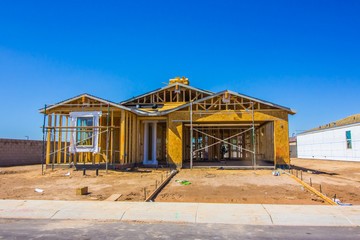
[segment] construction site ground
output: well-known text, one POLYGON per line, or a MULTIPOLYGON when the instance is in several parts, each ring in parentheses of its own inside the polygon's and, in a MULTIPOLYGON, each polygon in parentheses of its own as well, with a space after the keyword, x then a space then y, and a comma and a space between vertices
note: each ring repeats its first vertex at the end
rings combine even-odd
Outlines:
MULTIPOLYGON (((109 174, 105 174, 105 170, 99 170, 99 176, 95 176, 95 170, 87 170, 84 177, 82 171, 77 171, 72 168, 65 168, 46 169, 45 175, 41 175, 41 165, 34 165, 30 166, 6 167, 0 168, 0 199, 67 200, 104 200, 114 194, 121 194, 119 201, 144 201, 144 187, 148 196, 152 192, 169 171, 168 169, 149 169, 143 168, 132 171, 109 171, 109 174), (75 195, 77 187, 88 186, 90 194, 84 195, 75 195), (41 193, 35 192, 36 188, 45 190, 41 193)), ((162 202, 183 202, 228 203, 271 204, 307 204, 311 205, 326 204, 322 199, 309 191, 296 181, 280 171, 281 176, 273 176, 272 170, 228 170, 206 169, 181 169, 179 173, 174 177, 156 197, 153 201, 162 202), (191 184, 183 185, 175 180, 188 180, 191 184)), ((313 187, 320 191, 320 183, 323 192, 332 199, 335 195, 342 203, 360 204, 360 163, 352 162, 316 160, 292 159, 292 169, 303 169, 303 181, 310 183, 311 177, 313 187)), ((297 171, 293 170, 294 176, 297 171)), ((300 179, 300 170, 298 174, 300 179)))
MULTIPOLYGON (((291 163, 293 169, 298 169, 297 173, 300 179, 300 170, 302 170, 302 177, 304 182, 310 184, 310 177, 313 186, 315 189, 320 190, 320 184, 322 192, 326 194, 329 198, 334 198, 335 194, 337 199, 338 199, 343 203, 360 204, 360 162, 335 161, 333 160, 306 159, 292 158, 291 163)), ((293 170, 293 174, 296 175, 296 170, 293 170)))
POLYGON ((0 199, 16 199, 49 200, 105 200, 113 194, 122 194, 118 201, 144 201, 144 188, 146 188, 148 194, 155 189, 155 180, 160 181, 162 174, 165 179, 165 174, 170 170, 140 169, 133 171, 128 171, 122 172, 109 170, 108 174, 105 174, 105 170, 99 170, 99 176, 96 176, 95 170, 87 170, 84 177, 82 171, 77 171, 72 168, 56 168, 52 171, 51 169, 46 169, 45 175, 41 175, 41 165, 33 165, 29 166, 5 167, 0 168, 0 199), (76 195, 76 188, 84 186, 88 186, 89 195, 76 195), (42 194, 35 191, 35 188, 44 190, 42 194), (70 176, 66 176, 69 172, 70 176))
POLYGON ((237 203, 260 204, 326 204, 321 198, 311 193, 305 189, 296 181, 285 174, 278 176, 273 176, 272 170, 227 170, 205 169, 182 169, 161 192, 154 201, 161 202, 194 202, 217 203, 237 203), (190 182, 190 185, 183 185, 175 180, 186 180, 190 182))

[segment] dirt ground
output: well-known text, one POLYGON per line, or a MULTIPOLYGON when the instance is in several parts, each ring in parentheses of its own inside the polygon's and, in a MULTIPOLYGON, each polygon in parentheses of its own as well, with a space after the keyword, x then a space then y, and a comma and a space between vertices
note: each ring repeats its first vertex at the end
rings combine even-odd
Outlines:
MULTIPOLYGON (((331 198, 335 197, 344 203, 360 204, 360 162, 333 161, 331 160, 305 159, 291 158, 291 164, 294 169, 298 169, 298 175, 300 179, 300 170, 302 170, 303 180, 304 181, 309 184, 311 177, 312 184, 315 189, 320 190, 320 184, 322 192, 331 198)), ((292 173, 296 174, 296 171, 292 173)))
MULTIPOLYGON (((99 171, 99 176, 95 176, 95 170, 87 170, 85 177, 82 172, 71 169, 47 169, 45 175, 41 176, 41 165, 33 165, 31 166, 9 167, 0 167, 0 199, 35 199, 58 200, 104 200, 113 194, 122 194, 118 201, 144 201, 144 188, 146 188, 148 196, 155 188, 155 180, 160 181, 162 176, 165 180, 165 175, 169 170, 142 169, 126 172, 110 171, 107 176, 104 169, 99 171), (88 185, 90 194, 82 196, 75 195, 75 188, 88 185), (35 188, 43 189, 43 193, 34 192, 35 188), (70 177, 65 175, 70 172, 70 177)), ((298 182, 283 173, 279 176, 273 176, 271 170, 246 170, 182 169, 158 195, 154 200, 160 202, 192 202, 270 204, 327 204, 323 200, 302 187, 298 182), (191 185, 182 185, 174 180, 188 180, 191 185)), ((291 159, 292 167, 303 171, 303 180, 309 184, 311 178, 313 186, 320 191, 320 183, 323 192, 332 199, 335 195, 342 203, 360 204, 360 163, 352 162, 299 159, 291 159)))
POLYGON ((114 194, 123 194, 118 201, 144 201, 144 186, 147 190, 147 195, 155 189, 155 180, 161 181, 161 175, 166 175, 166 170, 143 169, 133 172, 123 172, 111 171, 106 175, 104 170, 99 170, 99 176, 96 176, 95 170, 86 170, 86 176, 83 176, 83 172, 70 169, 54 169, 54 171, 47 169, 44 176, 41 175, 41 165, 34 165, 30 166, 8 167, 1 167, 0 180, 0 199, 28 199, 37 200, 41 199, 46 200, 103 200, 114 194), (81 196, 76 195, 76 187, 88 186, 90 194, 81 196), (45 191, 42 193, 35 192, 36 187, 45 191), (64 175, 70 172, 70 177, 64 175))
POLYGON ((271 170, 259 170, 255 171, 249 170, 226 170, 204 169, 197 169, 189 170, 185 169, 180 171, 162 191, 158 195, 155 200, 159 202, 199 202, 222 203, 237 203, 260 204, 313 204, 311 205, 326 204, 323 200, 305 189, 295 180, 284 174, 277 176, 273 176, 271 170), (182 185, 175 180, 187 180, 192 183, 189 185, 182 185))

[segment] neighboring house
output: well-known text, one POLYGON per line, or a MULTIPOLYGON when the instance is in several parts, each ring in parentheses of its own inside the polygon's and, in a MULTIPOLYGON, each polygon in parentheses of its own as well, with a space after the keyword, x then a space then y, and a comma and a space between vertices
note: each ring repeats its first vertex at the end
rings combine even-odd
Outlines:
POLYGON ((334 160, 355 161, 360 161, 360 113, 337 121, 326 124, 317 128, 306 131, 297 135, 297 142, 298 158, 308 158, 334 160))
POLYGON ((294 137, 290 137, 289 140, 289 146, 290 154, 290 158, 297 158, 297 139, 295 135, 294 137))
POLYGON ((261 165, 282 166, 290 163, 288 139, 288 114, 296 114, 295 110, 235 92, 227 90, 216 93, 189 86, 189 79, 177 77, 166 86, 119 103, 113 102, 87 94, 83 94, 50 106, 40 110, 40 113, 46 113, 47 121, 45 125, 46 149, 46 164, 88 164, 93 165, 106 163, 109 167, 118 168, 142 164, 146 166, 152 166, 163 165, 177 167, 190 167, 201 163, 224 165, 248 166, 252 167, 261 165))

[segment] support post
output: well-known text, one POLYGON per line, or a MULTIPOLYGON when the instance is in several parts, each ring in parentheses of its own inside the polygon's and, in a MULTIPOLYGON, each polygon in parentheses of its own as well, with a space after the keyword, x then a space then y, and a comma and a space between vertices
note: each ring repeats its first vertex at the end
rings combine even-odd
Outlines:
MULTIPOLYGON (((46 155, 46 164, 50 164, 50 159, 51 143, 51 132, 52 130, 48 128, 47 131, 47 138, 46 155)), ((52 115, 48 115, 48 127, 51 127, 52 121, 52 115)))
POLYGON ((148 133, 149 131, 148 122, 144 122, 144 149, 143 160, 143 164, 147 164, 148 158, 148 133))
POLYGON ((67 149, 68 145, 67 147, 68 132, 68 118, 69 117, 65 116, 65 123, 66 127, 65 132, 65 137, 64 141, 65 139, 64 152, 64 163, 67 163, 67 153, 68 153, 67 149))
POLYGON ((111 140, 110 145, 110 157, 111 165, 113 164, 114 150, 114 127, 113 129, 114 124, 114 120, 113 109, 111 111, 111 121, 110 138, 110 142, 111 140))
POLYGON ((59 128, 58 141, 58 145, 57 160, 57 164, 61 164, 61 159, 62 155, 61 151, 62 147, 62 122, 63 116, 61 115, 59 115, 59 128))
POLYGON ((152 135, 152 164, 156 165, 157 163, 156 157, 157 153, 156 148, 157 142, 156 144, 157 134, 157 122, 153 122, 152 135))
POLYGON ((42 151, 42 157, 41 161, 42 165, 42 175, 44 175, 44 164, 45 158, 44 160, 45 156, 44 150, 45 148, 45 129, 46 113, 46 103, 45 106, 44 111, 43 126, 43 136, 42 151))
POLYGON ((120 147, 121 163, 124 164, 125 162, 125 112, 123 109, 121 112, 120 135, 121 135, 120 140, 120 147))
POLYGON ((253 129, 252 133, 253 143, 253 158, 254 166, 254 170, 256 170, 256 148, 255 135, 255 131, 254 116, 254 104, 252 101, 252 125, 253 129))
POLYGON ((132 161, 133 159, 132 163, 136 163, 137 158, 136 153, 136 140, 137 136, 136 131, 137 127, 136 129, 136 120, 137 122, 136 116, 137 115, 133 114, 132 125, 132 132, 131 136, 132 142, 132 161))
POLYGON ((190 169, 194 168, 193 167, 193 132, 192 117, 193 113, 192 115, 192 108, 193 104, 191 101, 190 106, 190 169))
POLYGON ((57 116, 58 115, 54 114, 54 126, 53 141, 53 151, 52 164, 52 168, 54 164, 56 159, 56 133, 57 120, 57 116))
POLYGON ((109 145, 109 105, 108 103, 107 119, 107 135, 106 139, 107 137, 106 146, 106 156, 105 154, 106 158, 106 174, 108 174, 108 157, 109 153, 108 155, 109 145))

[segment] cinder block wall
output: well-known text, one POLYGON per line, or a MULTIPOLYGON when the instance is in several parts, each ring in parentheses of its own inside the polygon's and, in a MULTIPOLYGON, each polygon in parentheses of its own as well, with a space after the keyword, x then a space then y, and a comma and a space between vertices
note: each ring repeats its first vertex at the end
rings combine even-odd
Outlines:
POLYGON ((42 155, 42 141, 32 140, 28 140, 6 139, 0 139, 0 167, 11 166, 23 165, 40 164, 42 155))

